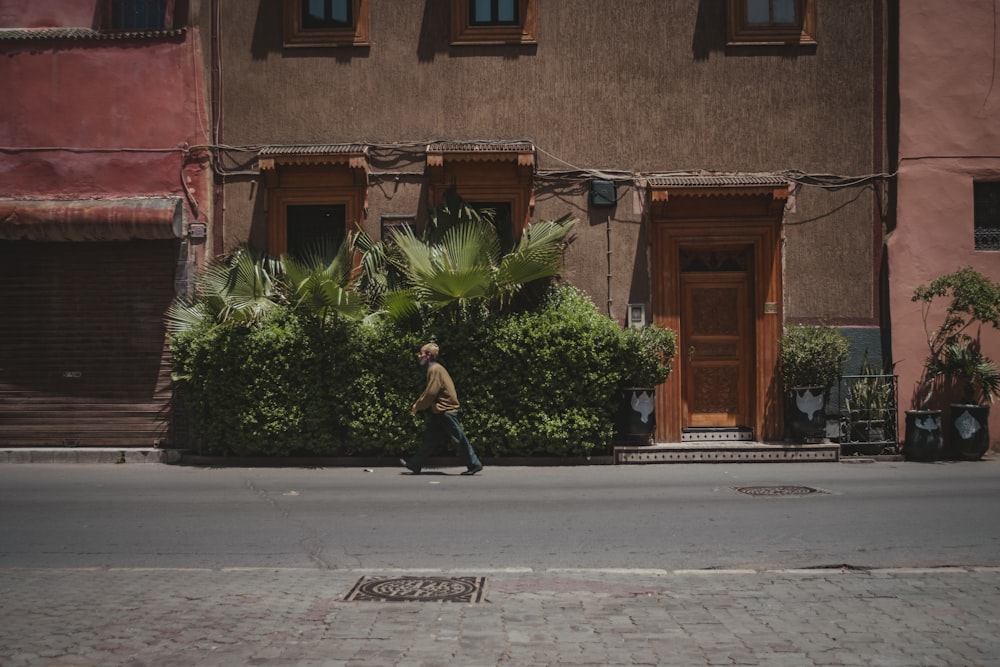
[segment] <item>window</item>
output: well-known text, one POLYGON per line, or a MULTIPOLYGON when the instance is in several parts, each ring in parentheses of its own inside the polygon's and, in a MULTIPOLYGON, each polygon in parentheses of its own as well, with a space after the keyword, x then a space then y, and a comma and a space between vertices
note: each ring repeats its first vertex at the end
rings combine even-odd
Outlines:
POLYGON ((1000 182, 976 182, 974 186, 974 226, 975 250, 1000 250, 1000 182))
POLYGON ((817 0, 728 0, 728 41, 729 45, 766 44, 784 45, 793 44, 815 44, 816 6, 817 0))
POLYGON ((369 0, 284 0, 284 46, 289 47, 316 47, 363 46, 369 44, 369 0))
POLYGON ((381 233, 380 237, 382 241, 388 244, 395 243, 394 239, 397 234, 406 233, 412 233, 416 228, 416 219, 414 215, 404 214, 387 214, 381 216, 381 233))
POLYGON ((310 251, 327 244, 332 248, 339 248, 345 237, 346 231, 346 204, 288 204, 285 211, 286 227, 286 254, 293 257, 302 258, 310 251))
POLYGON ((533 196, 534 146, 527 142, 439 142, 428 146, 427 154, 430 206, 441 204, 446 190, 454 188, 465 201, 478 210, 488 209, 492 211, 503 251, 509 251, 530 221, 533 196))
POLYGON ((180 4, 185 0, 105 0, 104 7, 103 25, 106 30, 113 31, 159 31, 173 28, 175 9, 175 5, 180 4))
POLYGON ((518 24, 516 0, 469 0, 469 24, 475 26, 500 25, 513 25, 518 24))
POLYGON ((536 44, 536 18, 537 0, 451 0, 452 31, 451 40, 452 45, 473 44, 536 44))
POLYGON ((513 249, 516 243, 516 236, 512 218, 512 201, 484 202, 469 202, 469 206, 481 214, 485 213, 495 228, 500 245, 501 254, 506 255, 513 249))
POLYGON ((339 247, 348 230, 363 222, 366 207, 367 187, 367 155, 364 147, 349 145, 324 146, 285 146, 265 148, 260 152, 259 163, 267 191, 267 252, 274 256, 292 255, 301 257, 303 252, 323 241, 331 242, 339 247))

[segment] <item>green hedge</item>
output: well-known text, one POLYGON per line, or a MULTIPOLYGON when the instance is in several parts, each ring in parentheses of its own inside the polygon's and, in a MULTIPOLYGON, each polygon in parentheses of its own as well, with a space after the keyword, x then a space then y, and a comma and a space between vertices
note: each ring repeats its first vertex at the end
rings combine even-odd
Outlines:
POLYGON ((554 291, 538 310, 471 322, 458 326, 442 326, 427 333, 442 346, 441 362, 448 367, 458 386, 463 407, 461 419, 475 449, 485 456, 586 456, 596 447, 603 448, 611 441, 617 398, 619 354, 621 350, 620 329, 614 322, 598 313, 590 300, 570 287, 554 291))
POLYGON ((195 447, 204 454, 250 456, 400 456, 417 448, 423 429, 423 416, 410 414, 410 407, 423 388, 426 374, 417 364, 416 353, 421 344, 433 339, 442 347, 441 359, 455 380, 462 405, 461 420, 477 453, 489 457, 540 456, 575 457, 606 449, 611 442, 620 386, 630 384, 626 369, 643 365, 634 330, 623 330, 597 310, 589 299, 569 286, 553 290, 539 308, 529 312, 488 316, 455 324, 432 316, 408 330, 381 318, 359 324, 338 320, 324 326, 284 310, 263 323, 246 326, 220 325, 184 333, 173 340, 175 375, 183 378, 180 394, 194 427, 195 447))
POLYGON ((323 455, 345 449, 353 406, 352 387, 355 374, 350 346, 356 337, 353 324, 341 321, 326 327, 283 311, 265 322, 254 326, 222 325, 193 331, 173 339, 174 373, 186 379, 181 383, 180 394, 184 409, 193 421, 198 449, 207 454, 280 456, 323 455))

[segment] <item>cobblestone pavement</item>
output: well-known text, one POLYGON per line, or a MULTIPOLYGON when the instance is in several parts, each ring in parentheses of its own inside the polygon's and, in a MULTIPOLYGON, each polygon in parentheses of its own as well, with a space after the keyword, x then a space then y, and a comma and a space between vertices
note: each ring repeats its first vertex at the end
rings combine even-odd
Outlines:
POLYGON ((692 571, 631 571, 529 570, 424 572, 298 569, 8 569, 0 569, 0 665, 6 666, 300 666, 371 665, 428 666, 581 665, 757 665, 799 667, 816 665, 955 666, 1000 665, 1000 568, 946 568, 926 570, 692 571), (361 576, 486 576, 486 597, 481 603, 342 601, 361 576))

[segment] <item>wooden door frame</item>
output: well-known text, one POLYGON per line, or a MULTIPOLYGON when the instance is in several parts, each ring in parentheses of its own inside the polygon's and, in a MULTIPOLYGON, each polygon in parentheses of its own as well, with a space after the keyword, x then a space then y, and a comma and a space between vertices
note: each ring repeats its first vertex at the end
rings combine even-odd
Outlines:
MULTIPOLYGON (((753 250, 752 296, 753 360, 754 375, 751 379, 750 413, 755 437, 759 440, 779 440, 783 437, 782 404, 778 376, 779 342, 782 329, 782 291, 781 224, 787 188, 732 188, 650 189, 651 265, 654 322, 681 334, 681 306, 680 253, 681 247, 748 246, 753 250)), ((677 442, 681 441, 683 380, 680 364, 674 364, 674 371, 656 393, 657 431, 657 442, 677 442)), ((678 340, 679 351, 685 342, 678 340)))

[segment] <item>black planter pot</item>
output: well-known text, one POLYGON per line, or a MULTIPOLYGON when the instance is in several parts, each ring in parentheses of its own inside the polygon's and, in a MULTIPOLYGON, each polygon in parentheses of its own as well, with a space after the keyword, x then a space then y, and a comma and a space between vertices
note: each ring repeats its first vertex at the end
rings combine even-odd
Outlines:
POLYGON ((789 439, 798 442, 819 441, 826 437, 826 409, 827 397, 826 388, 821 386, 792 387, 786 396, 786 423, 789 439))
POLYGON ((629 387, 623 389, 616 424, 616 432, 614 440, 617 444, 630 445, 653 445, 655 434, 655 388, 629 387))
POLYGON ((906 410, 905 437, 903 448, 904 455, 909 460, 929 462, 938 460, 943 452, 944 440, 941 425, 941 410, 906 410))
POLYGON ((947 438, 948 452, 953 458, 964 460, 979 460, 989 449, 989 433, 988 422, 990 409, 988 405, 970 404, 950 404, 950 421, 947 438))

